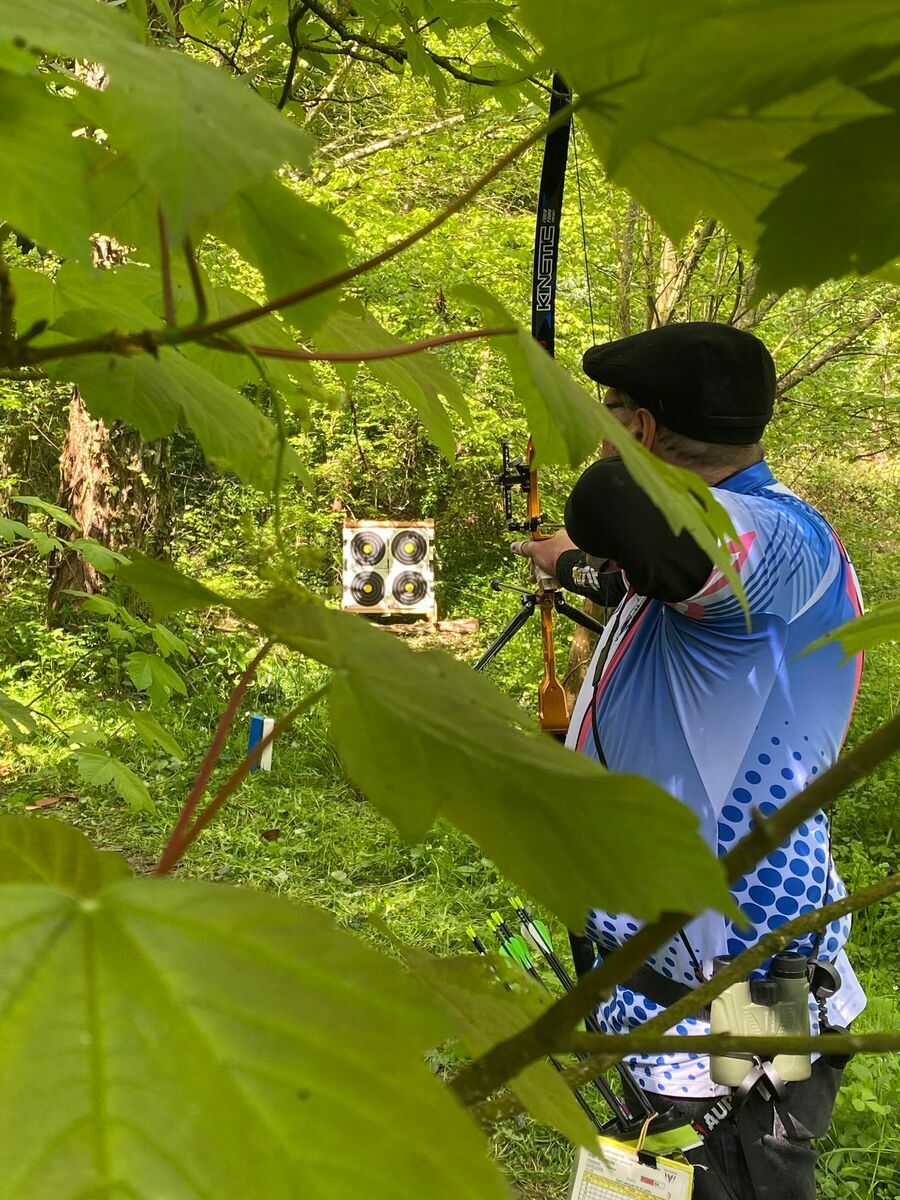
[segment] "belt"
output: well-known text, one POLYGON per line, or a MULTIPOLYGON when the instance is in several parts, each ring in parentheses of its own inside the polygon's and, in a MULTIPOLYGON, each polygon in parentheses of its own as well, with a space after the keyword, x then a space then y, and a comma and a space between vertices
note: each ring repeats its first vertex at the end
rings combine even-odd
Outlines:
MULTIPOLYGON (((663 1008, 667 1008, 691 993, 694 989, 688 985, 668 978, 644 963, 627 979, 623 986, 628 989, 641 993, 663 1008)), ((696 1016, 705 1020, 709 1019, 709 1007, 697 1011, 696 1016)))

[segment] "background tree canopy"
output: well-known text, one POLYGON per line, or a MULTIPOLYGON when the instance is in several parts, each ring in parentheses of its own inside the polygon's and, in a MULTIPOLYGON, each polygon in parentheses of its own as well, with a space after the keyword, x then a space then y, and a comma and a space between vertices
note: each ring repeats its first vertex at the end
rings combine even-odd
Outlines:
MULTIPOLYGON (((603 435, 622 438, 578 379, 580 355, 590 343, 683 319, 723 320, 760 334, 777 359, 779 404, 766 450, 780 476, 837 523, 876 612, 843 635, 846 649, 873 648, 849 748, 869 772, 900 744, 892 719, 900 612, 895 365, 898 341, 900 9, 894 0, 650 3, 465 0, 189 0, 0 0, 0 589, 1 994, 0 1059, 12 1103, 0 1114, 1 1196, 351 1196, 421 1196, 559 1195, 570 1147, 591 1129, 539 1047, 469 1102, 472 1109, 510 1078, 521 1122, 477 1121, 449 1095, 443 1079, 546 1012, 551 1000, 516 983, 510 993, 467 949, 465 930, 521 889, 559 931, 597 903, 647 919, 729 905, 724 877, 682 806, 647 781, 609 774, 537 733, 532 719, 541 648, 524 633, 482 679, 469 666, 519 604, 488 581, 523 582, 508 555, 493 474, 501 435, 522 446, 532 432, 550 520, 603 435), (394 637, 338 610, 341 516, 436 519, 441 616, 478 618, 480 629, 394 637), (575 139, 563 219, 555 364, 526 333, 540 162, 553 69, 572 87, 575 139), (254 709, 280 718, 274 772, 245 778, 246 718, 254 709), (378 909, 407 961, 365 917, 378 909)), ((900 1184, 893 1108, 900 1086, 894 1059, 855 1058, 822 1169, 822 1195, 894 1197, 900 1184)), ((838 865, 862 903, 900 888, 893 837, 897 766, 890 762, 841 799, 834 828, 838 865)), ((897 1047, 895 901, 859 914, 851 949, 872 1000, 861 1027, 897 1047)), ((724 566, 724 516, 693 476, 661 469, 624 443, 628 464, 676 528, 687 527, 724 566)), ((568 681, 576 681, 586 646, 574 639, 568 681)), ((846 785, 822 776, 830 802, 846 785)))

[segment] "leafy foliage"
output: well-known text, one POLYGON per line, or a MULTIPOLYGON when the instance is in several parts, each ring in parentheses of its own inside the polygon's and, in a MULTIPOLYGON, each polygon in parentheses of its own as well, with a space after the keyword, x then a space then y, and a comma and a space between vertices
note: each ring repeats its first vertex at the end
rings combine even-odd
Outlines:
POLYGON ((140 710, 134 710, 128 714, 138 733, 148 746, 159 746, 174 759, 184 759, 184 752, 172 734, 162 726, 150 713, 140 710))
MULTIPOLYGON (((455 451, 455 438, 449 417, 441 402, 443 396, 455 413, 464 420, 468 419, 469 411, 459 384, 437 359, 417 355, 398 359, 371 360, 365 367, 377 380, 394 389, 411 403, 434 444, 452 461, 455 451)), ((401 341, 384 330, 375 318, 358 303, 346 302, 329 320, 318 339, 322 349, 352 352, 400 345, 401 341)), ((357 363, 335 364, 335 368, 349 390, 359 369, 357 363)))
MULTIPOLYGON (((215 677, 242 669, 246 634, 225 639, 206 610, 224 603, 214 574, 228 574, 237 595, 254 572, 277 587, 262 598, 229 600, 233 613, 314 662, 297 676, 330 670, 331 738, 352 777, 410 840, 445 836, 432 823, 446 815, 490 856, 466 864, 466 880, 499 867, 573 926, 594 902, 650 917, 663 908, 726 906, 727 892, 686 811, 643 780, 611 776, 532 733, 525 713, 444 653, 418 653, 296 590, 295 574, 326 591, 334 512, 417 512, 423 498, 462 510, 458 526, 475 546, 494 515, 477 494, 490 442, 524 407, 541 463, 575 467, 609 436, 674 528, 688 528, 727 572, 726 527, 705 486, 643 454, 521 329, 496 340, 516 395, 486 355, 449 345, 440 354, 356 361, 457 318, 446 296, 461 296, 507 328, 530 244, 534 179, 515 168, 490 197, 507 224, 494 238, 458 231, 453 254, 414 240, 432 212, 489 166, 499 139, 531 131, 547 101, 529 75, 543 58, 574 82, 599 157, 674 237, 689 232, 700 210, 726 224, 704 282, 713 319, 735 274, 734 320, 751 316, 742 252, 758 247, 763 290, 880 268, 898 253, 894 163, 854 167, 895 130, 897 13, 872 0, 858 6, 696 2, 665 12, 649 2, 605 6, 521 4, 535 47, 518 30, 519 14, 492 0, 358 1, 351 10, 269 3, 235 9, 221 0, 112 4, 86 0, 0 0, 0 133, 13 149, 0 182, 0 250, 23 258, 0 264, 0 367, 15 377, 13 403, 26 404, 33 371, 50 412, 54 381, 77 382, 92 415, 167 440, 193 510, 178 532, 180 553, 210 568, 211 586, 139 560, 124 575, 160 612, 196 610, 200 638, 142 619, 111 595, 87 598, 90 687, 105 661, 101 701, 118 726, 110 735, 94 719, 56 730, 86 784, 113 791, 140 815, 122 841, 165 826, 152 808, 174 797, 197 736, 176 738, 155 716, 172 697, 188 698, 190 675, 208 674, 206 725, 219 714, 215 677), (403 167, 373 174, 362 194, 329 176, 328 153, 343 153, 379 106, 392 115, 407 74, 425 83, 441 108, 436 126, 468 122, 425 179, 414 170, 421 92, 406 92, 403 167), (150 788, 115 751, 122 728, 156 760, 150 788), (387 241, 409 239, 402 279, 362 267, 387 241), (301 499, 289 476, 304 472, 298 447, 315 462, 321 496, 301 499), (153 703, 150 713, 114 699, 128 680, 153 703), (121 263, 103 271, 87 268, 110 237, 121 263), (420 439, 418 425, 458 470, 454 480, 420 439), (239 475, 216 482, 194 454, 194 437, 212 466, 239 475), (311 126, 327 140, 310 181, 311 126), (470 282, 490 269, 500 300, 470 282), (646 834, 666 824, 665 856, 646 834), (344 89, 342 64, 364 76, 344 89)), ((479 1134, 422 1069, 421 1054, 454 1029, 478 1052, 522 1023, 520 1000, 484 979, 482 964, 415 959, 440 1003, 434 1007, 397 968, 308 911, 222 889, 127 881, 121 860, 100 860, 50 822, 0 826, 0 879, 7 880, 5 986, 29 998, 8 1012, 0 1040, 4 1076, 32 1107, 0 1121, 9 1196, 64 1191, 341 1197, 359 1189, 345 1150, 351 1141, 373 1195, 501 1195, 479 1134)), ((0 516, 0 533, 15 564, 26 540, 47 558, 62 549, 68 514, 14 485, 31 522, 0 516)), ((579 1139, 583 1123, 547 1066, 535 1066, 515 1086, 541 1117, 579 1139)), ((624 268, 625 199, 612 197, 594 251, 607 274, 624 268)), ((652 300, 663 238, 647 222, 644 281, 619 303, 622 323, 652 300)), ((0 719, 16 740, 34 738, 36 710, 0 693, 0 719)), ((66 543, 108 577, 116 575, 122 555, 85 536, 66 543)), ((841 635, 858 644, 896 630, 893 609, 841 635)), ((41 632, 66 665, 53 699, 81 670, 71 641, 41 632)), ((13 692, 32 666, 27 654, 10 655, 13 692)), ((312 779, 335 775, 323 735, 312 779)), ((259 696, 273 712, 285 698, 265 680, 259 696)), ((514 692, 531 664, 512 662, 507 683, 514 692)), ((351 864, 339 861, 328 879, 347 883, 351 864)), ((579 288, 570 281, 564 301, 577 311, 579 288)), ((269 858, 258 874, 281 886, 269 858)), ((794 353, 790 319, 778 331, 794 353)), ((419 863, 430 843, 402 853, 419 863)))
POLYGON ((650 917, 681 903, 695 909, 729 904, 718 865, 697 834, 695 817, 655 785, 636 777, 610 775, 588 758, 569 754, 548 737, 525 731, 522 713, 483 678, 442 652, 412 653, 406 646, 349 615, 330 611, 306 597, 275 594, 261 600, 229 600, 182 579, 165 565, 139 559, 121 577, 159 612, 224 603, 272 637, 329 666, 334 673, 329 690, 331 736, 351 777, 412 842, 423 838, 440 812, 472 836, 499 867, 575 928, 592 902, 650 917), (667 826, 667 846, 647 846, 642 831, 658 824, 667 826), (631 864, 639 849, 643 865, 658 852, 658 869, 645 869, 637 881, 631 864), (390 758, 370 753, 374 745, 398 747, 390 758), (427 794, 418 785, 424 774, 432 781, 427 794))
POLYGON ((29 709, 5 693, 0 691, 0 720, 6 728, 9 734, 14 740, 19 741, 35 733, 37 728, 29 709))
POLYGON ((860 90, 880 107, 875 113, 815 137, 793 152, 790 158, 803 169, 772 201, 762 216, 765 227, 758 249, 764 266, 759 287, 777 291, 796 283, 812 287, 826 277, 874 273, 900 254, 900 177, 891 156, 883 154, 883 146, 895 143, 900 133, 900 79, 895 75, 860 90), (815 201, 824 194, 830 199, 825 207, 815 201))
POLYGON ((138 691, 145 691, 156 705, 163 706, 174 691, 185 694, 185 685, 178 673, 157 655, 135 650, 126 660, 126 668, 131 679, 138 691))
POLYGON ((500 1197, 507 1194, 475 1128, 421 1061, 423 1053, 444 1035, 447 1023, 396 965, 338 929, 322 912, 219 886, 127 880, 123 861, 93 852, 83 837, 55 822, 0 819, 0 868, 5 952, 0 961, 2 986, 22 1000, 6 1018, 0 1052, 5 1077, 23 1100, 0 1119, 0 1140, 9 1158, 0 1196, 40 1195, 50 1178, 60 1198, 123 1187, 137 1195, 245 1197, 258 1192, 272 1198, 305 1197, 311 1188, 335 1200, 358 1194, 361 1170, 373 1194, 419 1197, 424 1177, 436 1197, 500 1197), (51 1019, 62 993, 66 998, 66 1021, 51 1019), (167 1146, 157 1146, 164 1127, 167 1146))
POLYGON ((96 786, 110 785, 133 811, 151 810, 155 807, 152 798, 145 784, 128 766, 99 747, 83 747, 76 752, 75 757, 80 775, 86 783, 96 786))
POLYGON ((880 104, 896 105, 891 86, 871 87, 881 74, 896 67, 900 30, 896 10, 875 0, 847 9, 835 4, 785 2, 761 5, 750 0, 728 5, 697 0, 661 15, 652 0, 608 5, 601 22, 590 0, 552 7, 524 0, 520 8, 531 29, 540 36, 551 60, 586 101, 584 120, 609 171, 651 212, 674 239, 685 235, 700 211, 720 218, 748 250, 757 247, 763 276, 770 287, 808 286, 849 269, 864 272, 889 261, 900 252, 900 230, 895 203, 885 206, 884 197, 896 188, 896 175, 878 149, 892 124, 880 104), (810 252, 824 240, 830 247, 825 256, 810 252), (799 246, 796 231, 807 227, 799 246))
MULTIPOLYGON (((459 1035, 470 1054, 476 1057, 504 1038, 516 1033, 549 1006, 550 998, 520 970, 498 955, 488 959, 463 956, 452 958, 434 956, 412 947, 403 947, 403 954, 415 974, 456 1022, 459 1035)), ((536 1118, 559 1130, 575 1144, 592 1145, 595 1136, 593 1128, 576 1105, 572 1095, 548 1062, 537 1062, 513 1081, 512 1088, 536 1118)))
POLYGON ((102 887, 130 878, 131 873, 126 863, 119 855, 94 849, 84 835, 61 822, 4 816, 0 820, 0 880, 3 886, 38 884, 63 890, 76 897, 93 898, 102 887))

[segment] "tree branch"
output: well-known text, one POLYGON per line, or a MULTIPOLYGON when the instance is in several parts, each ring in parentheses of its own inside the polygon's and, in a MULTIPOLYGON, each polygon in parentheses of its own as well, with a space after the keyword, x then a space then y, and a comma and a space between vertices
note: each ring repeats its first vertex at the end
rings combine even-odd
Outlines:
MULTIPOLYGON (((667 1034, 675 1025, 710 1005, 713 999, 728 987, 746 978, 748 974, 800 935, 829 924, 835 919, 877 903, 900 891, 900 874, 896 874, 814 912, 800 915, 773 932, 767 934, 711 979, 642 1025, 634 1034, 618 1035, 608 1051, 593 1042, 593 1049, 582 1042, 583 1034, 560 1035, 559 1043, 549 1048, 556 1052, 576 1048, 593 1056, 565 1071, 565 1082, 572 1087, 579 1087, 610 1068, 628 1053, 644 1053, 633 1043, 620 1052, 620 1042, 633 1036, 650 1039, 667 1034)), ((490 1125, 524 1110, 513 1096, 504 1096, 476 1107, 475 1114, 480 1123, 490 1125)), ((701 1039, 692 1036, 690 1042, 691 1052, 700 1045, 701 1039)), ((682 1037, 674 1051, 684 1053, 686 1044, 682 1037)), ((834 1048, 834 1042, 828 1041, 829 1050, 834 1048)))
POLYGON ((839 356, 868 329, 886 316, 889 305, 885 303, 872 310, 841 337, 827 347, 803 366, 797 366, 779 378, 776 388, 776 395, 781 396, 805 379, 815 373, 828 363, 839 356))
POLYGON ((8 265, 2 251, 2 244, 10 230, 8 225, 4 224, 0 226, 0 346, 9 353, 14 344, 13 322, 16 297, 8 265))
POLYGON ((467 118, 467 114, 455 114, 442 120, 433 122, 414 130, 402 130, 393 135, 384 137, 342 155, 328 164, 330 170, 335 170, 378 153, 384 150, 405 144, 410 141, 464 122, 467 118))
POLYGON ((287 24, 287 31, 291 50, 285 78, 279 99, 275 105, 279 111, 283 110, 291 96, 294 78, 301 50, 301 46, 297 36, 297 26, 301 18, 308 9, 306 3, 302 3, 290 14, 287 24))
MULTIPOLYGON (((424 225, 373 256, 330 276, 267 302, 208 323, 172 329, 150 329, 122 335, 112 331, 94 338, 37 348, 15 344, 14 362, 3 362, 4 355, 0 352, 0 365, 28 365, 91 353, 127 354, 139 349, 152 354, 161 346, 201 341, 246 324, 286 307, 334 289, 382 265, 405 251, 442 225, 465 206, 510 165, 547 134, 566 122, 576 110, 608 89, 598 88, 584 93, 513 146, 467 189, 424 225)), ((616 86, 628 81, 620 80, 616 86)))
MULTIPOLYGON (((319 94, 310 101, 303 102, 309 110, 304 117, 302 128, 306 129, 311 124, 321 107, 328 102, 333 100, 334 94, 341 82, 345 79, 354 60, 349 57, 339 63, 331 78, 319 94)), ((355 103, 355 99, 350 101, 342 100, 343 103, 355 103)), ((364 97, 361 99, 368 99, 373 97, 364 97)))
MULTIPOLYGON (((772 1057, 778 1054, 833 1054, 878 1053, 900 1051, 900 1031, 885 1032, 866 1034, 834 1034, 755 1037, 742 1035, 722 1034, 689 1037, 691 1053, 712 1054, 739 1053, 772 1057)), ((593 1054, 591 1059, 585 1059, 563 1073, 563 1079, 570 1087, 575 1087, 574 1077, 587 1083, 598 1074, 598 1062, 605 1062, 612 1056, 616 1062, 626 1054, 686 1053, 686 1039, 679 1035, 654 1035, 641 1031, 625 1035, 607 1035, 591 1033, 573 1033, 566 1044, 554 1048, 555 1053, 573 1052, 593 1054)))
POLYGON ((266 641, 243 673, 231 694, 217 726, 194 783, 183 805, 178 818, 153 873, 160 875, 166 874, 182 856, 187 844, 184 839, 189 835, 192 817, 202 798, 244 695, 259 666, 271 647, 271 642, 266 641))
MULTIPOLYGON (((568 1036, 578 1022, 608 996, 614 986, 626 979, 668 940, 677 935, 693 914, 669 913, 646 925, 595 968, 581 977, 574 988, 522 1030, 498 1044, 460 1071, 450 1085, 460 1101, 471 1108, 543 1055, 547 1045, 554 1045, 559 1035, 568 1036)), ((900 713, 769 817, 763 817, 755 810, 752 830, 721 860, 728 884, 736 883, 766 855, 779 847, 797 826, 831 804, 841 794, 900 749, 900 713)))
POLYGON ((189 236, 185 236, 183 243, 183 249, 187 263, 188 269, 197 307, 195 324, 202 325, 207 318, 208 308, 200 269, 195 254, 192 242, 189 236))
POLYGON ((660 324, 668 324, 689 288, 692 278, 717 227, 716 219, 709 219, 696 226, 689 248, 678 259, 674 274, 667 280, 654 301, 654 309, 660 324))
POLYGON ((360 50, 356 42, 346 45, 338 46, 303 42, 299 44, 301 50, 309 50, 319 55, 332 55, 359 61, 387 69, 387 60, 372 53, 367 53, 360 50))
POLYGON ((251 345, 247 347, 237 342, 219 338, 208 340, 215 348, 231 352, 246 353, 248 349, 260 357, 298 361, 347 362, 362 362, 406 357, 444 345, 477 339, 513 335, 517 330, 512 327, 491 327, 472 330, 465 330, 389 347, 352 351, 309 351, 301 349, 251 345))
POLYGON ((239 77, 243 76, 243 72, 237 62, 235 56, 217 45, 209 42, 197 36, 185 32, 179 36, 200 45, 219 55, 225 64, 229 66, 234 74, 239 77))
MULTIPOLYGON (((318 0, 306 0, 306 7, 317 16, 345 43, 356 43, 367 47, 400 64, 405 64, 408 60, 408 53, 402 46, 353 30, 342 21, 318 0)), ((422 41, 423 52, 435 63, 456 79, 471 84, 494 87, 504 81, 480 77, 458 67, 454 60, 432 50, 422 41)))

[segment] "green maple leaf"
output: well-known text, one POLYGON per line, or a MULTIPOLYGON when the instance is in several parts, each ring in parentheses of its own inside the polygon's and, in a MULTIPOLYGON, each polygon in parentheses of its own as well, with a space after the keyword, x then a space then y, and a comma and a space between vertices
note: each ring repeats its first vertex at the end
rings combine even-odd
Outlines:
POLYGON ((0 1180, 0 1200, 46 1197, 62 1200, 114 1194, 184 1200, 308 1200, 356 1200, 361 1191, 374 1200, 503 1200, 509 1192, 486 1152, 485 1138, 423 1062, 424 1054, 447 1036, 451 1023, 398 964, 337 928, 331 916, 263 894, 200 883, 130 879, 123 860, 94 853, 82 835, 53 821, 0 817, 0 990, 11 999, 0 1017, 0 1071, 14 1103, 0 1109, 0 1150, 7 1165, 0 1180))

